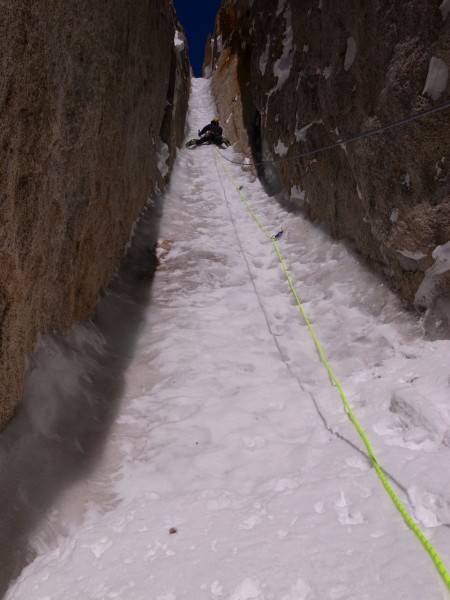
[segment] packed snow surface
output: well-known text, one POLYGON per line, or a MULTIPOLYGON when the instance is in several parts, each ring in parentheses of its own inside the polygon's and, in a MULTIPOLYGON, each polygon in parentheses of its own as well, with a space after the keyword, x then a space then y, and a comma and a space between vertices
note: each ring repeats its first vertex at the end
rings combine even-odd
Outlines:
MULTIPOLYGON (((7 592, 7 600, 387 600, 448 600, 448 592, 430 558, 386 494, 322 364, 287 283, 272 244, 253 221, 211 146, 180 150, 164 202, 160 261, 146 315, 126 378, 121 407, 95 470, 60 496, 47 518, 38 526, 31 541, 38 554, 7 592)), ((420 322, 404 312, 399 302, 350 250, 298 214, 288 212, 268 196, 248 168, 225 164, 236 184, 270 234, 285 229, 278 243, 292 279, 327 356, 398 495, 434 545, 446 566, 450 565, 450 488, 449 341, 425 342, 420 322)), ((206 80, 194 79, 188 122, 188 139, 216 113, 206 80)), ((226 157, 243 160, 229 147, 226 157)))

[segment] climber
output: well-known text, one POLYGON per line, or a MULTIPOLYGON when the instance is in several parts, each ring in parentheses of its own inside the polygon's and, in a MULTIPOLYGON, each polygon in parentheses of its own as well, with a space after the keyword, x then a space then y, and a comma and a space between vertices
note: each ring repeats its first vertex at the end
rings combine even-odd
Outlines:
POLYGON ((214 117, 209 124, 206 125, 203 129, 198 131, 199 139, 194 139, 189 141, 186 145, 188 147, 194 145, 200 145, 206 143, 214 143, 218 145, 223 144, 227 146, 229 145, 229 141, 222 136, 223 131, 221 126, 219 124, 219 117, 214 117))
POLYGON ((211 123, 206 125, 203 129, 198 131, 200 138, 197 142, 197 145, 199 145, 209 141, 220 144, 222 141, 222 135, 223 131, 221 126, 219 124, 219 117, 214 117, 211 122, 211 123))

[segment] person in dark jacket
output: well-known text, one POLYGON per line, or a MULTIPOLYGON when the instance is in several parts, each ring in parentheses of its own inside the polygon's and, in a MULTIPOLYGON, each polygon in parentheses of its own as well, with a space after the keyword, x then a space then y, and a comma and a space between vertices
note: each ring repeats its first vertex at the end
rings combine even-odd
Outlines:
POLYGON ((222 127, 220 126, 218 117, 214 117, 210 123, 206 125, 203 129, 198 131, 199 139, 193 139, 186 143, 186 148, 195 145, 200 145, 206 143, 224 144, 225 146, 229 146, 230 142, 222 135, 223 133, 222 127))
POLYGON ((210 123, 206 125, 203 129, 198 131, 200 138, 197 142, 197 146, 198 145, 208 142, 221 143, 222 141, 222 135, 223 131, 221 126, 219 125, 219 121, 218 117, 214 117, 210 123))

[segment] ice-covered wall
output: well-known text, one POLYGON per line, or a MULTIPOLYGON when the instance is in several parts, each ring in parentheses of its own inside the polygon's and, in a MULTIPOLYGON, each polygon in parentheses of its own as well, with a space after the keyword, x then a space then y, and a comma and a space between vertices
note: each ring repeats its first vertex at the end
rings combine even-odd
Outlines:
POLYGON ((28 2, 24 0, 5 0, 0 25, 0 52, 2 59, 0 92, 0 425, 10 417, 20 397, 25 373, 25 360, 40 333, 51 331, 63 332, 75 321, 88 318, 93 312, 100 289, 110 280, 122 257, 133 226, 148 198, 158 185, 161 189, 172 166, 176 148, 183 140, 189 88, 190 67, 184 35, 177 21, 171 0, 155 0, 151 2, 111 0, 101 3, 80 0, 28 2))
MULTIPOLYGON (((212 74, 212 88, 227 136, 255 159, 284 159, 331 144, 450 100, 448 70, 450 63, 450 18, 446 2, 423 0, 374 2, 366 0, 357 3, 310 0, 298 3, 291 0, 223 0, 212 38, 212 50, 205 59, 205 72, 212 74)), ((435 269, 436 251, 450 241, 450 183, 449 168, 450 110, 432 116, 363 140, 339 146, 333 150, 258 168, 259 174, 269 180, 282 199, 305 212, 311 219, 326 222, 332 235, 351 240, 359 251, 383 272, 387 280, 409 303, 430 308, 437 296, 450 298, 450 272, 441 261, 435 269), (433 284, 422 285, 424 278, 433 284)))

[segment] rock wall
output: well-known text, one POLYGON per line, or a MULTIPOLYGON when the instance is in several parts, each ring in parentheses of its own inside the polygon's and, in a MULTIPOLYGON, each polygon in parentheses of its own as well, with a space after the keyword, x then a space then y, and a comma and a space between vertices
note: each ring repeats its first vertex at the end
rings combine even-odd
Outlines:
POLYGON ((450 325, 450 109, 397 128, 323 152, 292 160, 284 160, 329 145, 450 100, 448 69, 450 62, 450 0, 364 0, 360 2, 321 0, 298 2, 291 0, 223 0, 204 65, 204 76, 212 76, 212 89, 227 135, 242 151, 257 160, 283 160, 279 163, 258 166, 259 174, 293 207, 303 211, 310 219, 325 222, 333 236, 347 239, 384 274, 387 280, 409 304, 422 308, 440 307, 450 325))
POLYGON ((26 370, 25 360, 32 350, 38 335, 47 331, 63 332, 75 321, 88 318, 93 312, 100 289, 108 283, 123 254, 133 226, 151 193, 162 186, 172 166, 177 145, 182 144, 189 91, 190 69, 184 35, 176 19, 171 0, 155 0, 151 2, 111 0, 102 3, 80 0, 28 2, 24 0, 4 0, 1 5, 0 36, 2 69, 0 84, 0 424, 10 418, 20 398, 26 370))

